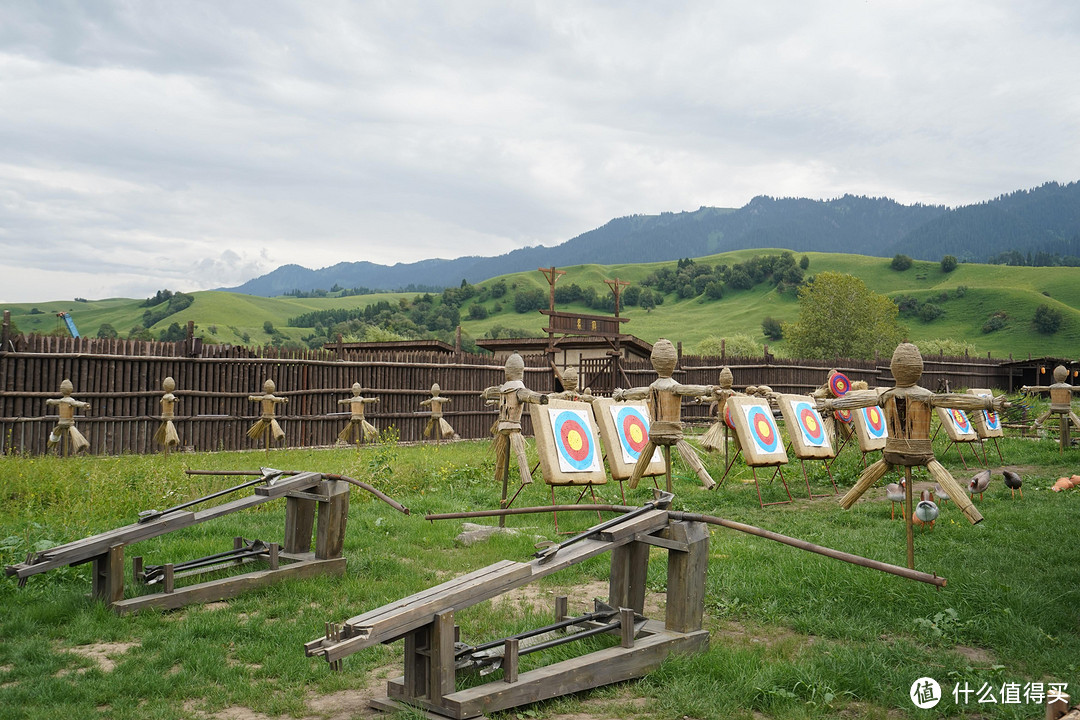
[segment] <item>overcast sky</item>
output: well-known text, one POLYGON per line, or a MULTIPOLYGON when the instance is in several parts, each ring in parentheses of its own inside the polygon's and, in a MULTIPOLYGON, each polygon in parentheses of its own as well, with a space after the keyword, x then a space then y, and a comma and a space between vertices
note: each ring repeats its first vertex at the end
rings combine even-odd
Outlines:
POLYGON ((312 268, 359 260, 390 264, 430 258, 501 254, 522 246, 557 244, 619 216, 745 205, 755 195, 831 198, 847 193, 954 206, 1045 183, 1080 180, 1080 4, 1074 0, 818 0, 738 2, 434 1, 339 2, 193 1, 132 2, 0 0, 0 302, 146 296, 161 288, 188 291, 238 284, 290 262, 312 268))

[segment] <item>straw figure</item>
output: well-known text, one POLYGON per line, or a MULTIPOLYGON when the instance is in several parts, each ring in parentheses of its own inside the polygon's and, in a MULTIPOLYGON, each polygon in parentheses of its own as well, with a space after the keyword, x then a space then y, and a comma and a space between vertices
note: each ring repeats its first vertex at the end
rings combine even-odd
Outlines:
POLYGON ((165 456, 169 453, 170 449, 179 445, 179 437, 173 422, 175 415, 175 406, 178 400, 172 392, 177 388, 174 379, 170 376, 163 379, 162 388, 166 393, 160 398, 161 410, 161 423, 154 436, 154 441, 164 447, 165 456))
POLYGON ((825 401, 826 410, 882 406, 888 429, 888 436, 882 458, 864 470, 856 483, 839 501, 846 510, 878 480, 895 466, 903 466, 905 474, 906 515, 909 519, 909 565, 913 565, 910 519, 912 513, 911 466, 926 466, 931 476, 950 496, 973 525, 984 519, 965 494, 963 489, 934 456, 929 432, 932 407, 958 408, 967 411, 999 409, 1006 405, 1004 396, 986 398, 960 393, 937 394, 917 385, 923 370, 923 361, 916 345, 904 342, 896 348, 891 361, 891 370, 897 385, 879 394, 872 390, 850 392, 843 397, 825 401))
POLYGON ((579 380, 579 375, 577 369, 573 367, 567 367, 560 374, 560 379, 564 391, 548 394, 549 399, 559 399, 592 403, 595 398, 591 392, 591 388, 587 388, 583 390, 578 390, 579 380))
POLYGON ((719 385, 714 388, 713 396, 716 407, 716 420, 701 438, 701 445, 706 451, 715 452, 726 448, 725 440, 727 435, 725 416, 727 399, 739 393, 732 388, 733 380, 733 374, 729 367, 724 366, 719 374, 719 385))
POLYGON ((1065 382, 1068 377, 1068 370, 1063 366, 1059 365, 1053 370, 1054 383, 1049 386, 1023 386, 1020 390, 1024 393, 1049 392, 1051 403, 1050 409, 1035 420, 1035 427, 1039 428, 1052 413, 1059 416, 1060 430, 1059 434, 1060 450, 1062 451, 1071 443, 1070 436, 1070 424, 1080 431, 1080 418, 1073 412, 1071 407, 1072 395, 1078 388, 1065 382))
POLYGON ((443 417, 442 406, 450 402, 451 399, 440 395, 441 389, 438 383, 434 383, 431 388, 431 397, 421 402, 421 406, 427 406, 431 408, 431 415, 423 432, 425 438, 434 436, 437 444, 443 439, 450 439, 457 436, 454 429, 443 417))
POLYGON ((46 404, 58 406, 58 421, 48 438, 47 447, 60 446, 59 450, 63 452, 63 445, 62 441, 65 436, 69 438, 68 450, 73 454, 85 449, 89 448, 90 444, 75 426, 75 409, 90 409, 90 403, 77 400, 71 397, 73 390, 73 383, 68 379, 64 379, 59 386, 63 397, 59 399, 46 399, 46 404))
POLYGON ((351 388, 352 396, 338 401, 338 405, 349 405, 351 413, 349 422, 338 435, 338 442, 346 444, 350 443, 355 435, 357 444, 363 441, 371 441, 378 437, 378 429, 365 419, 365 405, 379 402, 378 398, 366 398, 361 396, 362 387, 358 382, 354 382, 351 388))
POLYGON ((268 451, 272 442, 276 442, 284 439, 285 434, 275 417, 276 405, 289 402, 287 398, 275 396, 276 385, 273 380, 268 379, 264 382, 262 395, 250 395, 248 399, 253 402, 259 402, 261 406, 261 418, 246 432, 249 438, 256 440, 262 435, 265 439, 266 451, 268 451))
POLYGON ((496 460, 495 479, 502 487, 501 507, 508 507, 514 498, 507 500, 507 480, 511 452, 517 461, 521 485, 517 492, 532 481, 524 440, 521 434, 521 417, 526 404, 547 404, 548 396, 527 389, 523 383, 524 371, 524 361, 518 353, 509 355, 504 367, 506 381, 502 385, 486 388, 481 394, 483 400, 498 404, 499 411, 498 418, 492 428, 496 460))
POLYGON ((683 437, 681 417, 681 405, 683 397, 701 398, 714 396, 715 386, 691 385, 682 385, 672 378, 677 362, 677 351, 669 340, 661 338, 654 344, 650 359, 654 369, 660 377, 649 386, 629 389, 616 389, 613 395, 615 400, 636 400, 647 399, 650 412, 649 442, 640 455, 629 482, 631 489, 636 488, 658 446, 663 448, 667 470, 667 488, 671 491, 671 468, 670 447, 675 446, 680 456, 694 470, 706 489, 716 486, 715 482, 694 450, 683 437))

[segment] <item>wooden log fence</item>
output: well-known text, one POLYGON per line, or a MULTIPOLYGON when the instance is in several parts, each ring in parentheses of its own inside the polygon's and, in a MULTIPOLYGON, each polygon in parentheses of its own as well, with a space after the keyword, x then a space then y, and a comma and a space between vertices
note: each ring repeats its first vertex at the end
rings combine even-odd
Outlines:
MULTIPOLYGON (((75 398, 91 403, 91 409, 77 413, 76 424, 91 443, 90 453, 109 454, 159 452, 152 439, 159 423, 163 379, 170 375, 176 382, 178 403, 174 420, 183 448, 198 451, 253 449, 263 447, 246 436, 247 429, 258 420, 260 408, 247 397, 261 393, 264 380, 274 379, 278 396, 289 399, 276 412, 288 447, 332 446, 350 413, 336 401, 350 396, 353 382, 359 382, 366 396, 380 399, 365 414, 381 431, 393 427, 402 441, 420 441, 430 412, 420 405, 436 382, 451 401, 443 412, 462 438, 487 438, 496 412, 479 398, 483 388, 504 382, 503 367, 490 356, 456 352, 419 351, 362 353, 356 351, 290 350, 203 344, 16 335, 5 337, 0 352, 0 453, 44 454, 49 433, 56 421, 55 410, 44 402, 60 396, 59 385, 64 378, 72 379, 75 398)), ((682 356, 674 378, 686 384, 716 384, 721 367, 732 368, 736 389, 764 383, 781 392, 807 393, 823 384, 830 368, 838 368, 853 380, 865 380, 872 386, 892 386, 887 358, 872 361, 702 357, 682 356)), ((1009 387, 1008 370, 989 358, 927 358, 922 384, 934 390, 947 381, 951 390, 966 387, 1009 387)), ((608 395, 617 387, 647 386, 657 377, 648 361, 623 361, 617 377, 607 359, 581 360, 579 376, 591 379, 593 394, 608 395)), ((555 379, 546 356, 526 356, 526 386, 542 393, 556 390, 555 379)), ((686 405, 683 418, 692 424, 710 421, 709 403, 686 405)), ((532 431, 526 415, 526 434, 532 431)))

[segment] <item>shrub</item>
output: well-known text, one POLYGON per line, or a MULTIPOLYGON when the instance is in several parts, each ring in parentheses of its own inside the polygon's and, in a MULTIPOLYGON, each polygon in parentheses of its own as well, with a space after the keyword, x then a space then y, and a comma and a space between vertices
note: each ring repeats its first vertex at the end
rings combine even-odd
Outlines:
POLYGON ((724 338, 716 336, 709 336, 700 341, 696 349, 697 355, 720 356, 722 347, 725 355, 729 357, 749 357, 758 358, 764 355, 763 345, 749 334, 741 333, 724 338))
POLYGON ((780 321, 770 316, 768 316, 762 320, 762 326, 763 334, 768 338, 772 340, 781 340, 783 337, 782 325, 780 321))
POLYGON ((924 322, 930 322, 941 316, 944 312, 940 306, 930 302, 926 302, 921 305, 918 312, 919 318, 924 322))
POLYGON ((905 271, 912 267, 912 259, 908 256, 901 254, 896 254, 889 265, 893 270, 900 271, 905 271))
POLYGON ((807 255, 803 255, 800 259, 799 263, 799 267, 803 270, 807 270, 810 264, 810 260, 807 255))
POLYGON ((958 262, 957 257, 950 255, 944 255, 940 263, 941 269, 944 273, 949 273, 956 269, 958 262))
POLYGON ((482 320, 488 318, 488 312, 485 306, 477 303, 475 303, 469 306, 469 318, 473 320, 482 320))
POLYGON ((971 343, 960 341, 950 338, 934 338, 936 339, 921 340, 913 342, 924 356, 935 355, 939 355, 952 356, 956 357, 975 354, 977 352, 975 346, 971 343))
POLYGON ((547 299, 543 291, 537 288, 529 289, 516 292, 514 296, 514 308, 517 313, 526 313, 538 310, 544 307, 547 303, 547 299))
POLYGON ((959 285, 956 289, 955 294, 957 298, 962 298, 965 296, 968 289, 966 285, 959 285))
POLYGON ((1007 319, 1007 314, 1003 311, 997 311, 989 317, 982 327, 982 333, 988 333, 996 331, 1005 327, 1007 319))
POLYGON ((1040 333, 1047 334, 1051 334, 1055 333, 1060 329, 1063 319, 1062 313, 1058 310, 1050 307, 1045 304, 1041 304, 1036 310, 1033 319, 1033 323, 1035 327, 1040 333))

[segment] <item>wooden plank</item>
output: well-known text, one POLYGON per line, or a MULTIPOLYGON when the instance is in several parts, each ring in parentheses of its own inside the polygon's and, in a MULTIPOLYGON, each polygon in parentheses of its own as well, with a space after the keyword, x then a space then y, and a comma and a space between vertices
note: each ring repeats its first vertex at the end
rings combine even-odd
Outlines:
POLYGON ((433 700, 455 691, 456 672, 454 652, 455 630, 453 609, 436 614, 432 627, 431 642, 429 662, 429 695, 433 700))
POLYGON ((327 498, 327 501, 318 503, 318 512, 316 542, 316 558, 327 559, 342 556, 349 502, 349 485, 342 481, 321 482, 318 488, 319 494, 327 498))
POLYGON ((175 589, 172 593, 146 595, 122 600, 113 604, 113 609, 121 615, 147 608, 166 610, 176 609, 190 604, 210 602, 234 597, 249 590, 270 585, 285 579, 302 579, 323 575, 344 575, 346 564, 344 557, 328 560, 314 560, 284 565, 277 570, 256 571, 239 576, 219 579, 175 589))
POLYGON ((645 585, 649 555, 649 546, 639 542, 632 542, 612 549, 608 604, 616 608, 631 608, 640 613, 644 613, 645 585))
POLYGON ((107 605, 111 605, 124 598, 124 581, 123 577, 124 563, 124 549, 122 543, 111 547, 103 554, 94 558, 92 568, 92 589, 93 597, 101 600, 107 605))
POLYGON ((688 634, 664 632, 638 639, 632 648, 613 647, 519 674, 517 682, 512 684, 496 682, 469 688, 443 697, 442 708, 421 702, 417 703, 430 709, 448 711, 453 718, 463 719, 640 677, 657 668, 670 654, 699 652, 708 646, 709 635, 706 630, 688 634))
POLYGON ((630 541, 639 533, 649 533, 659 530, 668 524, 667 512, 663 510, 652 510, 613 526, 600 534, 600 538, 606 542, 617 543, 621 541, 630 541))

